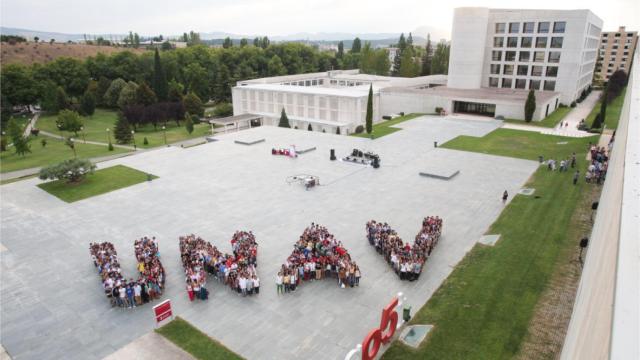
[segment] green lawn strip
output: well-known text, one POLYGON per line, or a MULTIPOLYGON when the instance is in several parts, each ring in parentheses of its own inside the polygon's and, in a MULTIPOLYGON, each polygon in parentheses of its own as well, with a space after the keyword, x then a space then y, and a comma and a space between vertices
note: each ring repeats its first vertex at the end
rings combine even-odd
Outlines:
POLYGON ((556 159, 565 158, 575 152, 576 154, 586 152, 590 141, 593 143, 597 142, 597 136, 581 138, 576 138, 546 135, 535 132, 520 130, 500 128, 482 137, 476 137, 463 135, 459 136, 440 146, 445 148, 468 151, 512 157, 534 160, 538 160, 538 156, 542 155, 546 159, 552 158, 556 159))
MULTIPOLYGON (((537 189, 535 195, 540 197, 517 195, 486 233, 503 235, 495 247, 476 245, 458 265, 427 303, 416 314, 411 323, 416 324, 435 324, 434 329, 425 343, 415 350, 395 342, 384 355, 382 359, 509 359, 516 355, 525 336, 537 302, 553 273, 559 255, 569 246, 576 246, 575 230, 571 225, 572 216, 581 197, 587 193, 583 188, 590 185, 581 180, 576 187, 572 185, 572 171, 564 173, 550 172, 544 167, 540 167, 525 186, 537 189)), ((498 155, 504 155, 503 142, 493 142, 498 155)), ((584 159, 586 153, 584 144, 578 144, 582 149, 577 153, 578 159, 584 159)), ((582 172, 586 168, 587 162, 583 160, 578 163, 582 172)), ((556 155, 564 156, 571 153, 564 152, 556 155)))
MULTIPOLYGON (((401 130, 401 128, 397 128, 393 126, 406 121, 416 118, 426 114, 412 113, 389 120, 384 121, 373 125, 372 132, 373 138, 378 138, 395 132, 401 130)), ((358 134, 350 134, 353 136, 358 137, 369 138, 371 135, 365 132, 358 134)))
MULTIPOLYGON (((626 87, 612 102, 607 105, 606 113, 605 118, 605 124, 608 129, 616 129, 620 118, 626 92, 626 87)), ((590 128, 594 121, 595 117, 600 111, 601 105, 601 101, 598 101, 590 113, 587 117, 585 121, 588 127, 590 128)))
POLYGON ((173 320, 155 331, 160 334, 184 350, 192 355, 197 359, 203 360, 234 359, 244 359, 233 352, 217 341, 208 336, 181 318, 177 317, 173 320))
MULTIPOLYGON (((95 115, 88 117, 82 117, 84 125, 84 137, 86 140, 107 143, 110 139, 115 145, 116 141, 113 134, 115 123, 117 119, 117 112, 109 109, 96 109, 95 115), (110 134, 105 130, 110 128, 110 134)), ((166 123, 166 135, 167 143, 171 143, 188 139, 210 135, 211 131, 210 125, 205 123, 194 125, 194 130, 190 135, 187 131, 182 121, 179 127, 174 120, 166 123)), ((161 146, 165 144, 164 134, 161 123, 155 128, 150 124, 138 127, 135 134, 135 142, 138 147, 147 148, 161 146), (146 137, 148 141, 148 145, 144 145, 144 138, 146 137)), ((48 115, 40 117, 36 126, 40 129, 57 135, 61 135, 56 125, 57 115, 48 115)), ((79 139, 83 139, 83 132, 79 132, 77 135, 73 133, 63 132, 64 137, 72 136, 79 139)), ((128 144, 133 146, 133 141, 128 144)))
MULTIPOLYGON (((18 170, 45 166, 60 162, 74 157, 73 151, 60 140, 40 135, 39 137, 31 136, 30 146, 31 152, 23 156, 17 155, 14 148, 10 147, 5 151, 0 154, 0 172, 4 173, 18 170), (41 139, 46 139, 47 145, 43 148, 41 144, 41 139)), ((75 146, 78 158, 89 158, 105 156, 123 153, 128 150, 115 147, 113 151, 109 151, 106 145, 102 146, 96 145, 84 144, 80 140, 75 146)))
POLYGON ((573 109, 569 107, 559 107, 553 112, 544 119, 540 121, 536 121, 526 122, 524 120, 508 119, 503 120, 508 123, 519 124, 523 125, 536 126, 550 128, 554 128, 559 122, 565 118, 568 113, 573 109))
MULTIPOLYGON (((70 184, 63 180, 59 180, 43 183, 37 186, 66 202, 73 202, 110 192, 144 182, 148 180, 148 174, 132 168, 122 165, 117 165, 107 168, 98 170, 93 174, 88 176, 81 182, 77 184, 70 184)), ((152 175, 153 180, 158 177, 152 175)))

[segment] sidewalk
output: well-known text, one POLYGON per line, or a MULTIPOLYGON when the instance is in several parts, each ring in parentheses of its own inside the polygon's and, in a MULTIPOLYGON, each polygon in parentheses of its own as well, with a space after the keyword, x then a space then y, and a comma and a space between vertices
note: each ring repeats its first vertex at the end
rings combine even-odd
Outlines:
POLYGON ((193 360, 194 357, 160 335, 153 331, 137 339, 103 359, 104 360, 132 359, 151 360, 193 360))
MULTIPOLYGON (((75 143, 83 143, 102 146, 108 146, 108 143, 99 142, 91 141, 85 141, 79 138, 74 138, 75 143)), ((60 140, 63 140, 66 139, 59 135, 44 131, 40 131, 40 134, 60 140)), ((137 150, 132 146, 123 145, 117 144, 113 144, 112 142, 112 145, 116 148, 120 148, 130 150, 137 150)))

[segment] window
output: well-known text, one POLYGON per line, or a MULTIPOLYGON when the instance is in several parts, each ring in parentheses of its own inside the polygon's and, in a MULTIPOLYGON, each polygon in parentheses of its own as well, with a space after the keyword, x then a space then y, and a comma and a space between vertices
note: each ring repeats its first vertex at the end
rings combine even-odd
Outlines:
POLYGON ((499 83, 499 79, 494 77, 490 77, 489 80, 489 87, 494 87, 494 88, 498 87, 499 83))
POLYGON ((503 78, 502 81, 502 88, 511 88, 512 84, 512 79, 507 78, 503 78))
POLYGON ((502 37, 494 37, 494 47, 503 47, 504 43, 504 38, 502 37))
POLYGON ((504 65, 503 70, 503 74, 506 75, 513 75, 514 67, 513 65, 504 65))
POLYGON ((610 55, 613 56, 617 55, 617 51, 612 51, 610 55))
POLYGON ((553 31, 555 33, 564 33, 565 31, 566 22, 562 21, 558 22, 554 22, 553 31))
POLYGON ((519 54, 519 61, 522 62, 526 62, 530 61, 530 52, 528 51, 521 51, 519 54))
POLYGON ((529 85, 529 89, 538 90, 540 89, 540 80, 530 80, 529 85))
POLYGON ((493 74, 500 74, 500 69, 501 65, 499 64, 491 64, 490 73, 493 74))
POLYGON ((532 66, 531 76, 542 76, 543 72, 543 67, 541 66, 532 66))
POLYGON ((518 65, 517 71, 517 75, 526 76, 528 75, 528 66, 526 65, 518 65))
POLYGON ((506 54, 505 61, 515 61, 516 59, 516 52, 514 51, 506 51, 506 54))
POLYGON ((532 45, 532 37, 522 37, 521 40, 521 47, 526 48, 530 48, 532 45))
POLYGON ((549 77, 557 77, 558 66, 548 66, 546 69, 546 76, 549 77))
POLYGON ((505 33, 505 23, 496 23, 495 26, 495 33, 505 33))
POLYGON ((563 42, 563 37, 552 37, 550 47, 553 48, 562 48, 563 42))
POLYGON ((538 24, 538 33, 548 33, 549 31, 550 23, 548 22, 541 22, 539 23, 538 24))
POLYGON ((526 79, 516 79, 515 86, 516 89, 526 89, 526 79))
POLYGON ((541 51, 537 51, 535 52, 534 53, 534 62, 544 62, 545 58, 545 52, 541 51))
POLYGON ((547 38, 545 37, 537 37, 536 40, 536 48, 546 48, 547 42, 547 38))
POLYGON ((507 40, 507 47, 514 48, 512 47, 517 47, 518 38, 516 37, 508 37, 507 40))
POLYGON ((523 24, 523 33, 533 33, 534 31, 534 23, 532 22, 526 22, 524 23, 523 24))
POLYGON ((520 23, 509 23, 509 33, 518 33, 519 31, 519 27, 520 23))
POLYGON ((492 51, 492 60, 495 61, 501 61, 502 59, 502 51, 492 51))
POLYGON ((544 90, 549 91, 554 91, 555 89, 555 81, 546 80, 544 83, 544 90))
POLYGON ((560 52, 552 51, 553 52, 549 52, 548 61, 548 62, 553 63, 559 63, 560 59, 560 52))

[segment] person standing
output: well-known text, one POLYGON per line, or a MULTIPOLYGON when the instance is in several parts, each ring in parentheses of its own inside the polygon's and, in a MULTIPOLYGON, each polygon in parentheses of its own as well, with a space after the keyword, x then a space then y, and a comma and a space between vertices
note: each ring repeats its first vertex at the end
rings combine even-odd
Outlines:
POLYGON ((283 286, 284 280, 282 274, 282 272, 279 272, 276 277, 277 294, 279 295, 280 293, 284 294, 284 290, 283 286))
POLYGON ((573 180, 573 184, 574 186, 577 185, 577 182, 580 174, 579 170, 576 170, 575 174, 574 172, 573 180))
POLYGON ((505 190, 502 196, 502 199, 503 203, 507 203, 506 202, 508 198, 508 194, 507 190, 505 190))

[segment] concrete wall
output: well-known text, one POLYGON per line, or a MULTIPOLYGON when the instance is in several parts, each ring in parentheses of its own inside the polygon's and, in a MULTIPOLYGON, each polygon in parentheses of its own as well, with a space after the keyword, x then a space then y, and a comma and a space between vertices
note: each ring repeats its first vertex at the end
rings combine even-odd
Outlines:
POLYGON ((489 8, 456 8, 454 14, 452 33, 452 39, 450 51, 450 56, 447 87, 470 89, 481 87, 483 71, 483 65, 485 54, 487 28, 488 24, 489 12, 489 8))

